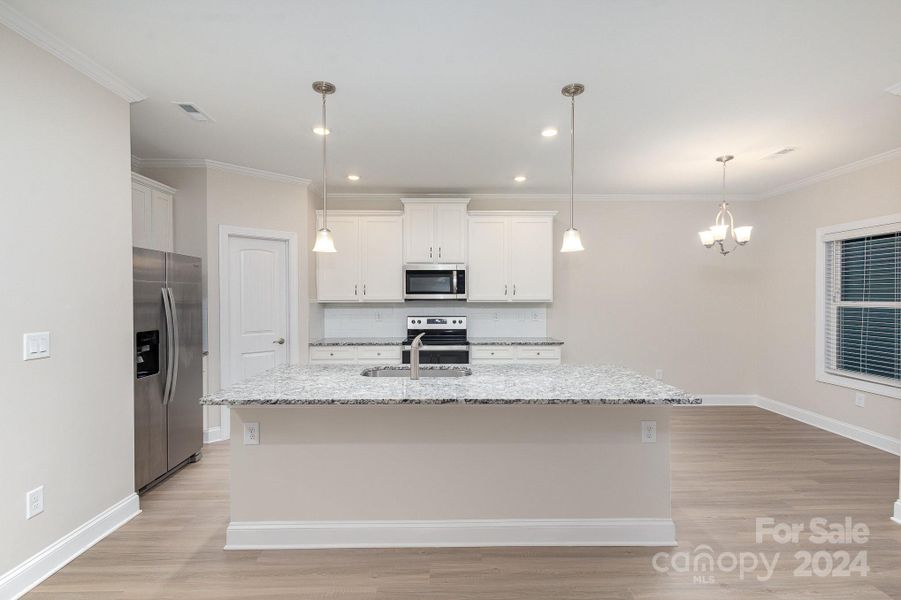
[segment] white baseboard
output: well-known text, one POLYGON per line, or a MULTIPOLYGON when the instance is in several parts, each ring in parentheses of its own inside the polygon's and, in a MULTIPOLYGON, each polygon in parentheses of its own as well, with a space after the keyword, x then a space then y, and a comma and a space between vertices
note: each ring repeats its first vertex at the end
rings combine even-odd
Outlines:
POLYGON ((835 419, 821 414, 761 396, 757 396, 757 406, 776 413, 833 433, 896 455, 901 455, 901 439, 889 436, 835 419))
POLYGON ((80 526, 0 577, 0 598, 13 600, 22 596, 71 561, 140 513, 138 494, 131 494, 80 526))
POLYGON ((217 426, 203 431, 203 443, 206 444, 213 443, 226 440, 228 437, 226 433, 222 428, 217 426))
POLYGON ((901 498, 894 503, 894 514, 891 520, 900 525, 901 525, 901 498))
POLYGON ((740 395, 712 394, 702 396, 702 406, 755 406, 830 432, 896 455, 901 455, 901 439, 889 436, 851 424, 805 409, 758 395, 748 394, 740 395))
POLYGON ((228 526, 225 550, 357 548, 531 546, 676 546, 675 525, 671 519, 655 518, 633 519, 509 519, 410 521, 288 521, 232 522, 228 526))

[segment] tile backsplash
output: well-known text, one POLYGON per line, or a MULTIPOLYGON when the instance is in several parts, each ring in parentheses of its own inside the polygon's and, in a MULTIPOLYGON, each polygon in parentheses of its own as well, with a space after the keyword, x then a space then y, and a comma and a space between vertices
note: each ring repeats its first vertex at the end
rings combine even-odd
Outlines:
POLYGON ((457 302, 424 302, 406 302, 402 305, 393 304, 341 305, 325 305, 323 312, 323 336, 328 337, 365 337, 404 336, 406 332, 406 317, 411 316, 467 316, 468 336, 473 337, 542 337, 547 335, 546 307, 542 304, 487 304, 475 305, 457 302))

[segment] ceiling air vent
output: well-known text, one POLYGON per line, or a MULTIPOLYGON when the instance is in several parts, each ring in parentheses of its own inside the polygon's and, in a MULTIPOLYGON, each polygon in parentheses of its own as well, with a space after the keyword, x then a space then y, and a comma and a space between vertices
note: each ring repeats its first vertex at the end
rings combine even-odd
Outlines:
POLYGON ((174 104, 187 114, 192 119, 196 121, 212 122, 213 120, 210 116, 200 109, 195 104, 188 102, 174 102, 174 104))
POLYGON ((796 151, 799 148, 788 146, 790 147, 785 147, 763 157, 763 159, 777 159, 785 156, 796 151))

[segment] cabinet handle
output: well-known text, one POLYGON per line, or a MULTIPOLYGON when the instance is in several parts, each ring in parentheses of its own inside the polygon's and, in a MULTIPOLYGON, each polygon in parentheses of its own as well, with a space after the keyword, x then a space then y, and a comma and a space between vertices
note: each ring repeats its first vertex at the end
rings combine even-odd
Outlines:
POLYGON ((504 295, 507 296, 508 294, 508 286, 509 285, 505 284, 505 290, 504 295))
POLYGON ((330 352, 329 354, 330 356, 334 356, 334 353, 330 352))
POLYGON ((363 289, 363 294, 365 297, 366 293, 366 285, 364 282, 363 289))
POLYGON ((513 294, 515 297, 516 293, 516 284, 513 284, 513 294))
POLYGON ((433 249, 430 245, 430 256, 429 254, 430 260, 433 256, 433 249))
POLYGON ((439 246, 438 251, 438 255, 440 259, 442 256, 442 247, 439 246))
POLYGON ((496 354, 492 351, 491 353, 490 351, 490 355, 494 356, 492 355, 496 354))
POLYGON ((356 283, 354 286, 354 292, 355 296, 358 295, 358 286, 356 283))

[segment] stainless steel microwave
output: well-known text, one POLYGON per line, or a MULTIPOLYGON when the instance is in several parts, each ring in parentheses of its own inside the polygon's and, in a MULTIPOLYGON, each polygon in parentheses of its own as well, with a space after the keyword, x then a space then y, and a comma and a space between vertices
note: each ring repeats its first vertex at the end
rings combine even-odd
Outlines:
POLYGON ((459 264, 409 264, 404 266, 404 298, 408 300, 466 300, 466 276, 465 265, 459 264))

